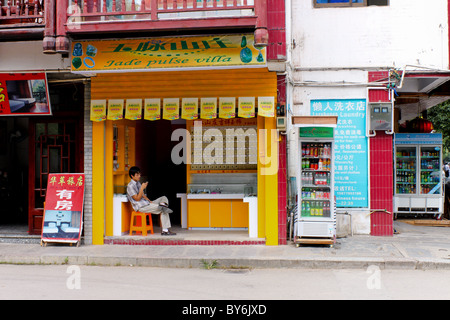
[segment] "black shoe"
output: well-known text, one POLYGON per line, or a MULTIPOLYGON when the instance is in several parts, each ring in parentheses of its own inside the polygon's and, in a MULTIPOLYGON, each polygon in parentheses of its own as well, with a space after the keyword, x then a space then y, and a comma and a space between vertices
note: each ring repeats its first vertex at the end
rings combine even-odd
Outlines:
POLYGON ((161 235, 164 236, 173 236, 177 234, 175 233, 170 231, 164 232, 165 231, 161 232, 161 235))

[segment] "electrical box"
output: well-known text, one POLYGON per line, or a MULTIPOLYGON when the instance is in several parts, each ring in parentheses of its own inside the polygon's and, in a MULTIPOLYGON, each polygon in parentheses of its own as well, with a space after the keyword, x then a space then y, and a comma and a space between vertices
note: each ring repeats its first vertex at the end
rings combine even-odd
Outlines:
POLYGON ((381 130, 388 131, 393 129, 392 116, 393 109, 391 103, 370 103, 370 130, 374 131, 377 130, 381 130))
POLYGON ((277 130, 282 131, 286 131, 286 117, 284 116, 278 116, 276 121, 277 130))

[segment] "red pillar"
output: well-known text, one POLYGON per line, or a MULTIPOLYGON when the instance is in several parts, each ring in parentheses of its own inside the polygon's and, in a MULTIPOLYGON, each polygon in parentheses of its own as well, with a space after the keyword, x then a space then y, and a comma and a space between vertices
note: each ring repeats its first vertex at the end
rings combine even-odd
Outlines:
POLYGON ((281 245, 287 245, 287 187, 286 148, 286 142, 287 140, 285 135, 281 135, 279 143, 279 158, 278 181, 278 235, 279 239, 278 244, 281 245))
POLYGON ((370 170, 371 174, 370 179, 370 190, 371 228, 371 235, 376 236, 393 236, 393 217, 392 213, 393 209, 393 136, 387 134, 383 131, 378 131, 375 137, 370 137, 370 170))
POLYGON ((268 12, 267 4, 267 0, 259 0, 255 2, 255 14, 257 17, 256 25, 256 29, 254 33, 255 37, 255 46, 267 46, 268 44, 269 35, 267 25, 267 10, 268 12))
POLYGON ((59 53, 69 53, 69 40, 67 37, 67 33, 65 24, 67 20, 68 0, 57 0, 56 3, 56 51, 59 53))
MULTIPOLYGON (((393 174, 394 170, 393 165, 393 135, 387 134, 383 131, 376 131, 376 135, 370 138, 370 189, 371 235, 376 236, 393 236, 393 174)), ((380 88, 380 89, 369 90, 369 102, 389 102, 390 94, 389 90, 380 88)), ((369 72, 369 82, 389 77, 389 72, 369 72)))
POLYGON ((56 45, 55 34, 56 30, 55 21, 55 11, 56 7, 55 0, 45 0, 44 6, 45 10, 45 27, 44 31, 43 50, 44 53, 51 54, 56 53, 56 45))
MULTIPOLYGON (((278 244, 281 245, 287 245, 287 156, 286 145, 287 141, 286 136, 280 133, 278 156, 279 156, 278 163, 279 163, 278 176, 278 235, 279 239, 278 244)), ((277 84, 278 92, 277 103, 285 106, 286 100, 286 77, 283 75, 277 75, 277 84)))

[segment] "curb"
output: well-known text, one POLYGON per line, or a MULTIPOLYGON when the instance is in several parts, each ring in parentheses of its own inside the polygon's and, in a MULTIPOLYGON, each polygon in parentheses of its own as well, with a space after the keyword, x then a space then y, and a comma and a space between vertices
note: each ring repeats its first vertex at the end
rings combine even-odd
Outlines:
POLYGON ((376 266, 382 270, 450 270, 450 260, 436 259, 425 259, 421 260, 409 259, 391 259, 371 257, 367 258, 354 257, 328 258, 277 259, 277 258, 262 259, 254 258, 232 258, 208 257, 207 259, 199 258, 194 258, 128 257, 100 256, 81 256, 43 255, 41 256, 4 256, 0 257, 0 264, 31 264, 54 265, 75 265, 98 266, 126 266, 172 268, 205 268, 205 263, 215 262, 216 268, 231 269, 278 269, 282 268, 295 269, 366 269, 370 266, 376 266))

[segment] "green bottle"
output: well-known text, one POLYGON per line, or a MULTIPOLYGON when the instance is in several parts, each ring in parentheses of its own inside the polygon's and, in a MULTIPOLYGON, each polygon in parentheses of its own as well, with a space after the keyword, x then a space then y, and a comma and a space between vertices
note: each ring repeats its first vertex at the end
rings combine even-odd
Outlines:
POLYGON ((247 46, 247 41, 246 36, 243 36, 241 42, 241 47, 243 48, 240 53, 240 58, 242 62, 247 63, 251 62, 252 60, 252 52, 247 46))

